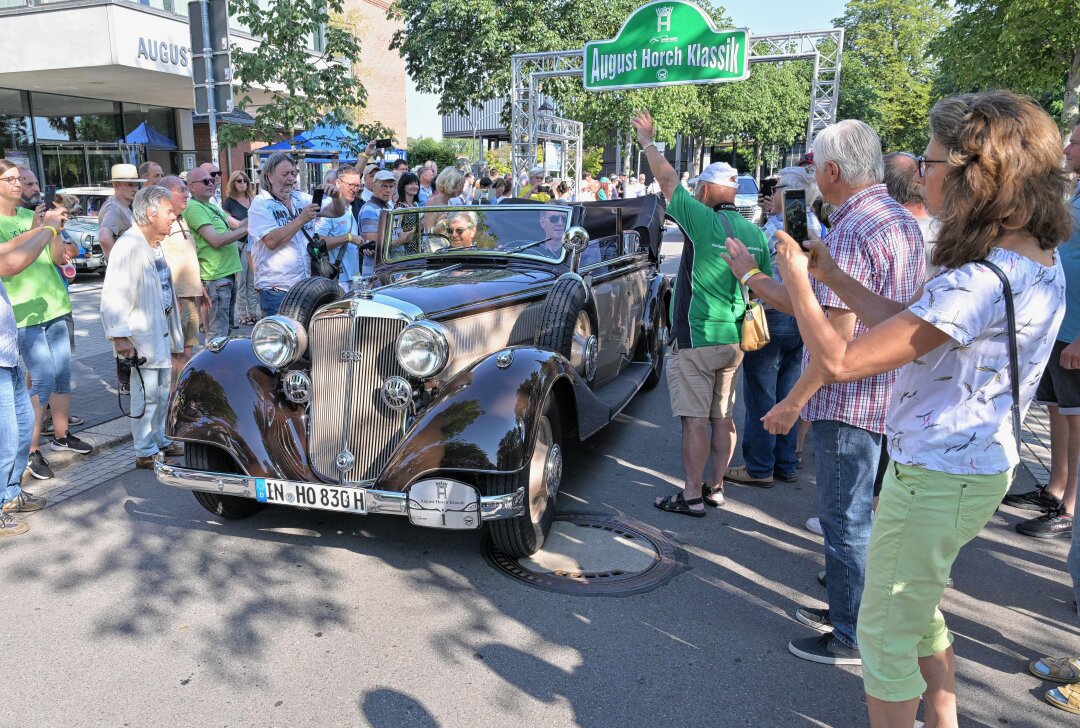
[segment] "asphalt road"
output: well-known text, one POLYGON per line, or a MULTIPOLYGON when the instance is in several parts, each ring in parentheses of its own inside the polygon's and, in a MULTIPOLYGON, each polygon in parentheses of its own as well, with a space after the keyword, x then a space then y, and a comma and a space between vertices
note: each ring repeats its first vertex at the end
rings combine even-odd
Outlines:
MULTIPOLYGON (((814 508, 812 457, 797 483, 764 490, 729 486, 729 506, 698 520, 652 509, 652 497, 672 493, 680 481, 679 435, 664 386, 639 396, 611 427, 569 453, 560 508, 624 515, 663 529, 685 552, 686 569, 656 591, 622 598, 566 596, 529 588, 494 571, 480 554, 480 534, 429 531, 390 516, 361 517, 270 508, 245 521, 216 521, 184 491, 165 488, 144 471, 133 471, 34 516, 30 534, 1 544, 0 609, 7 636, 0 654, 0 726, 517 726, 859 726, 867 724, 859 669, 814 665, 788 655, 787 640, 813 634, 790 617, 797 605, 823 605, 815 574, 822 567, 821 540, 801 527, 814 508)), ((1068 716, 1041 703, 1041 683, 1025 673, 1029 656, 1080 652, 1080 640, 1063 565, 1067 543, 1026 540, 1005 527, 1019 519, 1003 511, 959 559, 942 609, 957 638, 962 726, 1063 726, 1068 716)))

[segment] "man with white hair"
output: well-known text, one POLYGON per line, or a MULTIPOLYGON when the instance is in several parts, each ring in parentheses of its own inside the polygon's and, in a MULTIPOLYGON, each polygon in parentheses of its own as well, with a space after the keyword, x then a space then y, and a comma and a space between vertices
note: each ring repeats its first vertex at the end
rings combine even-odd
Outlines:
POLYGON ((546 172, 543 167, 537 166, 530 170, 528 183, 520 191, 518 196, 524 199, 531 199, 537 202, 546 203, 552 199, 552 195, 542 190, 545 184, 545 180, 546 172))
MULTIPOLYGON (((887 409, 896 375, 895 371, 854 382, 824 385, 812 358, 789 395, 766 415, 763 423, 770 433, 787 433, 796 422, 804 405, 803 417, 813 423, 819 516, 825 538, 827 609, 798 608, 796 619, 821 634, 789 642, 789 651, 803 659, 825 664, 862 664, 855 631, 863 587, 871 522, 874 483, 878 470, 887 409)), ((922 236, 914 217, 889 196, 883 181, 884 165, 880 141, 874 130, 861 121, 845 120, 825 128, 813 143, 816 182, 825 202, 837 207, 830 216, 832 226, 824 242, 812 239, 808 246, 826 249, 839 268, 876 294, 902 303, 911 300, 922 285, 925 270, 922 236)), ((736 274, 749 274, 747 284, 768 303, 782 310, 791 311, 786 290, 769 276, 751 271, 752 263, 737 243, 728 242, 729 257, 736 274)), ((847 341, 859 336, 878 321, 861 321, 832 290, 815 281, 814 290, 835 331, 847 341)))
POLYGON ((165 422, 171 383, 172 355, 183 352, 179 314, 170 270, 160 244, 176 220, 169 189, 159 186, 148 186, 137 193, 132 204, 133 226, 121 236, 114 247, 101 292, 101 316, 105 335, 112 341, 117 357, 145 359, 136 370, 133 364, 130 381, 132 414, 141 416, 131 420, 137 468, 152 469, 162 455, 182 454, 182 446, 166 439, 165 422))
POLYGON ((771 263, 766 242, 761 230, 742 217, 734 205, 737 188, 737 171, 725 163, 714 163, 701 172, 692 198, 679 184, 678 174, 656 148, 654 123, 649 112, 640 112, 631 120, 642 148, 668 202, 667 213, 682 229, 685 241, 671 305, 667 378, 673 415, 680 418, 682 429, 682 453, 685 479, 681 493, 653 501, 657 509, 697 517, 705 516, 705 503, 718 508, 723 502, 723 480, 735 446, 734 404, 736 375, 742 359, 740 326, 746 307, 738 281, 721 255, 725 240, 737 235, 754 254, 755 267, 771 273, 771 263), (710 479, 703 483, 705 466, 711 450, 713 467, 710 479))

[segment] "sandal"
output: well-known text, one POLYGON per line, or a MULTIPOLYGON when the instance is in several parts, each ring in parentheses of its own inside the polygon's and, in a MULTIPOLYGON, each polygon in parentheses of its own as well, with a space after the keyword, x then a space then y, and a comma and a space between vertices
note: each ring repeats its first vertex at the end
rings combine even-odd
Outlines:
POLYGON ((1080 689, 1073 685, 1064 685, 1047 691, 1044 695, 1044 699, 1053 706, 1068 712, 1075 714, 1080 714, 1080 689))
POLYGON ((724 503, 724 488, 722 484, 717 486, 711 486, 704 482, 702 484, 702 499, 706 505, 716 508, 722 507, 724 503))
POLYGON ((707 514, 705 509, 697 510, 690 509, 690 505, 695 505, 703 502, 703 498, 684 499, 682 491, 659 501, 654 501, 654 506, 659 509, 669 512, 687 515, 695 517, 703 517, 707 514))
POLYGON ((1028 662, 1028 669, 1031 674, 1043 680, 1059 683, 1068 684, 1080 683, 1080 657, 1069 658, 1065 657, 1046 657, 1028 662))

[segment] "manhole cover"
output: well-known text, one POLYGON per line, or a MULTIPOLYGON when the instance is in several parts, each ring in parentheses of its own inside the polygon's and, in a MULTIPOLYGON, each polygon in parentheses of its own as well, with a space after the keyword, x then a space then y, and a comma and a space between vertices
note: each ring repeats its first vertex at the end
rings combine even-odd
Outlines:
POLYGON ((567 594, 621 596, 649 591, 668 581, 679 570, 681 552, 660 531, 631 519, 586 512, 556 513, 547 541, 541 551, 526 559, 515 559, 498 551, 489 539, 483 552, 491 565, 512 578, 538 588, 567 594))

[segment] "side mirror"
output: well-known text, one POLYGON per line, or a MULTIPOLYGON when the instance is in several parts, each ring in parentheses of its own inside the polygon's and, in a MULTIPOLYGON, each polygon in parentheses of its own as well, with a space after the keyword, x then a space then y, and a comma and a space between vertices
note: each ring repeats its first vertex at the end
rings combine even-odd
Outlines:
POLYGON ((565 250, 573 254, 582 253, 589 243, 589 236, 587 231, 583 228, 579 226, 571 226, 564 233, 562 244, 565 250))

